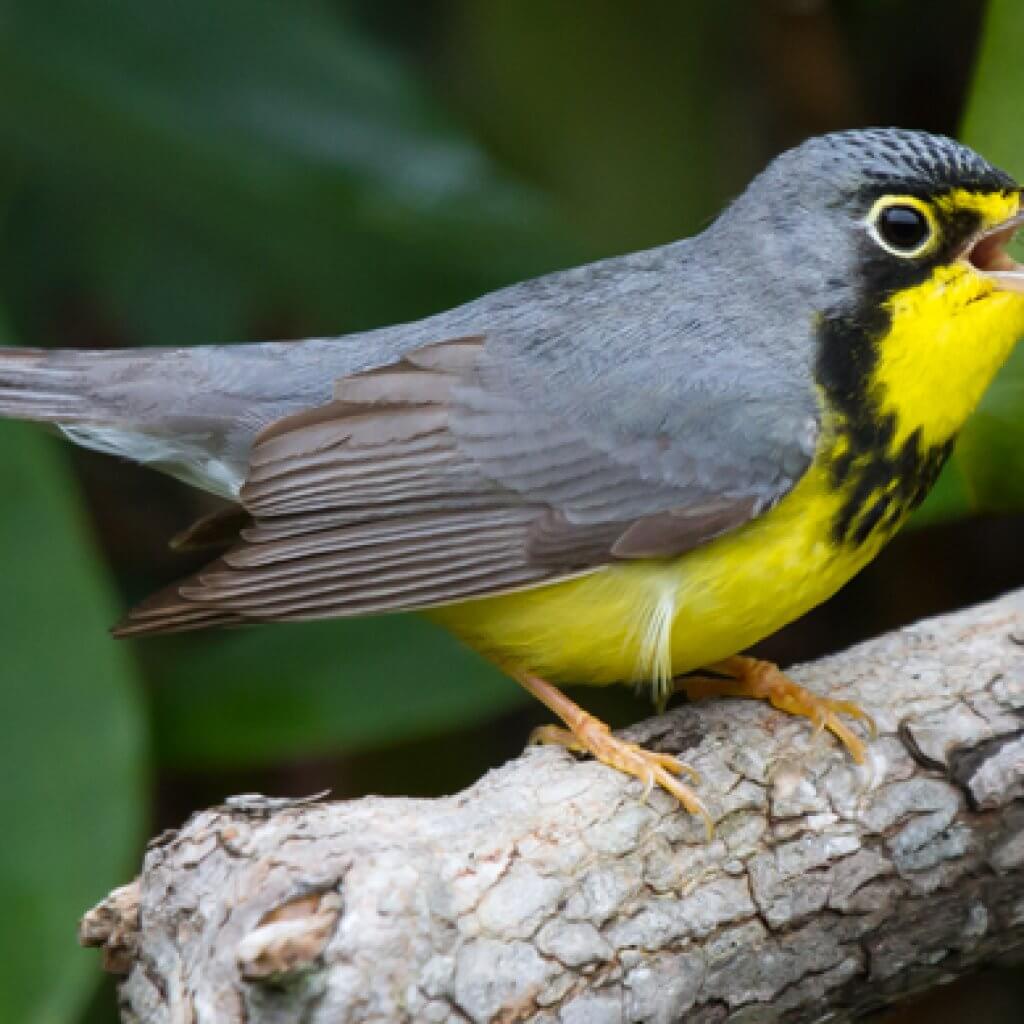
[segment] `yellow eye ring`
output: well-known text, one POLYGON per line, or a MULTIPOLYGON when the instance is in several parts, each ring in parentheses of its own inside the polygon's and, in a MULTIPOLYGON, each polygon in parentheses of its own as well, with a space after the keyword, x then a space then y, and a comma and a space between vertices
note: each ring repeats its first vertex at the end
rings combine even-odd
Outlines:
POLYGON ((916 197, 903 195, 888 195, 880 198, 873 205, 865 221, 869 234, 877 244, 891 254, 904 259, 915 259, 931 251, 937 243, 939 234, 934 214, 929 205, 916 197))

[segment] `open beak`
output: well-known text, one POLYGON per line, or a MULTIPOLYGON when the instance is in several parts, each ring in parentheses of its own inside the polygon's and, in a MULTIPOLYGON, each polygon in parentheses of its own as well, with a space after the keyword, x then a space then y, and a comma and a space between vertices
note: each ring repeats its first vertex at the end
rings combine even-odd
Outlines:
POLYGON ((964 258, 978 271, 984 274, 1001 290, 1024 293, 1024 264, 1018 263, 1006 252, 1006 247, 1011 241, 1016 231, 1024 225, 1024 210, 1008 220, 984 233, 974 240, 964 253, 964 258))

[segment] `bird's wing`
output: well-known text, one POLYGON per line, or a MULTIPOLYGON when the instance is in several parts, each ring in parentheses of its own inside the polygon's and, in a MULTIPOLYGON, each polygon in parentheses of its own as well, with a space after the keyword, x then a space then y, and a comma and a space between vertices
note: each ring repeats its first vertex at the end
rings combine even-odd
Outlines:
POLYGON ((736 395, 701 395, 701 435, 691 447, 687 432, 622 440, 603 430, 585 430, 569 416, 543 412, 529 394, 513 392, 481 369, 482 337, 453 339, 411 351, 399 362, 339 380, 331 403, 274 422, 257 437, 240 499, 253 522, 241 530, 241 542, 199 574, 140 605, 120 629, 124 633, 163 631, 224 622, 332 617, 419 608, 526 587, 586 572, 615 560, 678 555, 751 519, 785 495, 811 459, 807 405, 769 397, 763 410, 736 410, 736 395), (749 428, 769 420, 780 445, 749 428))

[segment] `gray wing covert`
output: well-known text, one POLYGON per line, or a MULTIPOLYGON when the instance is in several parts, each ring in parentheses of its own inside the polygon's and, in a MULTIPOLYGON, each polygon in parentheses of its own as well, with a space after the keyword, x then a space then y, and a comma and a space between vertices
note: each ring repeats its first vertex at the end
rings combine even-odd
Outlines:
POLYGON ((689 419, 666 420, 662 431, 638 433, 623 402, 643 402, 643 396, 619 399, 619 406, 579 413, 588 396, 570 395, 559 412, 489 359, 482 337, 453 339, 413 350, 399 362, 338 380, 333 402, 275 422, 257 438, 240 500, 253 519, 239 544, 203 572, 138 607, 120 631, 130 633, 184 629, 221 622, 320 618, 419 608, 538 584, 588 571, 617 559, 670 556, 684 552, 754 517, 787 492, 808 464, 813 448, 813 404, 774 396, 741 402, 735 394, 696 393, 689 419))
POLYGON ((790 393, 774 385, 768 395, 760 393, 764 385, 745 372, 718 375, 691 389, 663 380, 630 379, 634 363, 622 375, 614 365, 595 375, 576 366, 566 380, 552 384, 551 375, 507 373, 505 362, 490 363, 484 351, 470 381, 459 381, 450 398, 449 429, 482 475, 539 509, 527 537, 526 554, 535 563, 570 569, 621 559, 676 556, 758 515, 786 494, 811 461, 818 432, 814 398, 795 385, 790 393))

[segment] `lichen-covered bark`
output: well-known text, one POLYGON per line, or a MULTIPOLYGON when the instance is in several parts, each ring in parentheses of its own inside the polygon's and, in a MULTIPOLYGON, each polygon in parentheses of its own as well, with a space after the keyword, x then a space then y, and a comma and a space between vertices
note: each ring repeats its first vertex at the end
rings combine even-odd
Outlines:
POLYGON ((278 802, 246 797, 203 813, 151 844, 140 878, 87 914, 82 940, 106 947, 106 966, 122 974, 123 1020, 149 1024, 389 1021, 734 1022, 845 1020, 982 964, 1024 956, 1024 595, 1018 594, 977 609, 920 624, 795 671, 795 677, 817 691, 858 701, 875 716, 881 730, 865 767, 856 767, 829 736, 811 737, 807 725, 753 702, 728 700, 680 708, 630 729, 631 738, 681 755, 703 775, 699 790, 717 822, 713 840, 662 791, 643 799, 639 783, 553 748, 534 748, 454 797, 428 801, 370 798, 346 803, 278 802))

